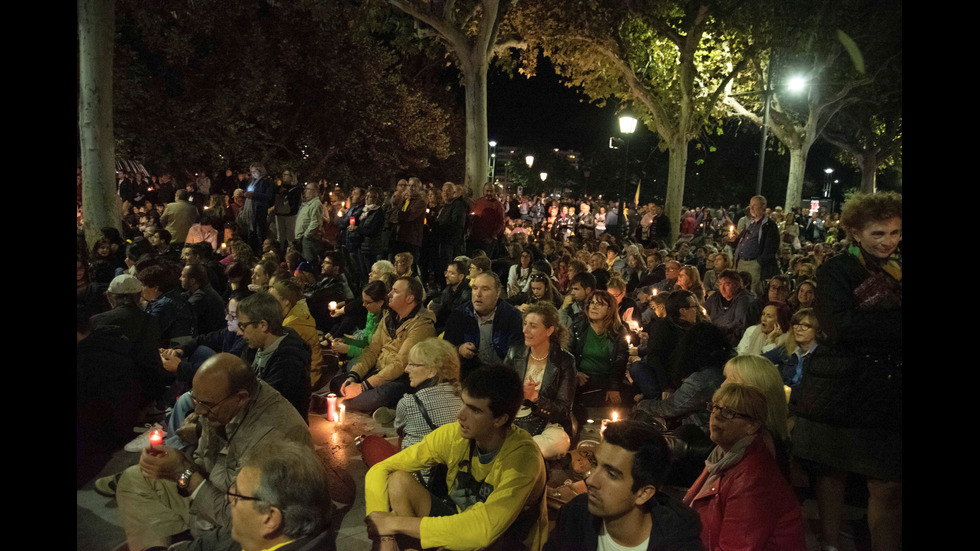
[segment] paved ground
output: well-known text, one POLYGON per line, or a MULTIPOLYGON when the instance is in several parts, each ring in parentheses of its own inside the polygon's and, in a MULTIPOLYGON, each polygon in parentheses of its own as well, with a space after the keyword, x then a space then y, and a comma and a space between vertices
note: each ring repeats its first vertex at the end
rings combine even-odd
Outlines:
MULTIPOLYGON (((332 496, 336 503, 350 504, 339 530, 337 545, 338 551, 366 551, 371 548, 363 520, 365 513, 363 480, 367 470, 353 441, 358 435, 371 433, 382 434, 397 442, 394 429, 381 427, 369 416, 349 412, 343 424, 327 422, 322 416, 310 414, 310 428, 315 448, 324 460, 330 474, 332 496)), ((76 493, 77 507, 77 549, 88 551, 111 551, 125 541, 115 500, 101 496, 94 492, 94 479, 76 493)), ((845 531, 855 536, 859 543, 855 544, 853 540, 846 540, 839 551, 860 551, 871 548, 861 541, 866 530, 865 511, 860 507, 848 507, 845 531)), ((814 500, 808 498, 804 503, 804 510, 808 523, 807 543, 810 550, 819 550, 815 536, 817 514, 814 500)), ((115 473, 137 462, 139 454, 119 451, 99 476, 115 473)), ((582 439, 597 439, 597 427, 587 427, 582 439)))

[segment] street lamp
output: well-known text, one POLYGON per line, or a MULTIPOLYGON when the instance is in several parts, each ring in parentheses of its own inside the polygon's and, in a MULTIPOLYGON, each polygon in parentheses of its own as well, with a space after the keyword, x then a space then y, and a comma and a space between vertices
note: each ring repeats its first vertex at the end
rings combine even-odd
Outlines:
POLYGON ((543 182, 547 179, 548 173, 546 172, 541 172, 539 176, 540 176, 541 181, 543 182))
MULTIPOLYGON (((769 115, 770 107, 775 91, 772 85, 773 69, 773 63, 770 61, 767 72, 767 80, 765 88, 762 93, 764 97, 764 113, 762 129, 756 187, 756 195, 761 195, 762 191, 762 184, 765 160, 766 143, 768 137, 769 115)), ((804 91, 808 83, 807 78, 800 76, 795 76, 787 80, 786 89, 792 93, 798 93, 804 91)))
POLYGON ((825 198, 829 198, 831 190, 831 184, 830 180, 831 176, 835 169, 827 167, 824 171, 826 175, 824 188, 823 189, 823 193, 825 198))
POLYGON ((620 115, 619 120, 620 131, 624 135, 625 149, 625 154, 624 171, 625 175, 624 190, 620 198, 620 203, 618 217, 619 236, 621 241, 626 234, 625 198, 629 191, 629 159, 628 150, 629 142, 626 138, 634 132, 637 124, 637 120, 628 109, 627 111, 620 115))
POLYGON ((529 169, 533 166, 534 159, 534 155, 527 155, 525 158, 526 163, 529 169))
POLYGON ((490 170, 490 181, 493 182, 495 175, 495 161, 496 159, 495 150, 497 142, 493 140, 489 141, 490 151, 490 158, 489 162, 490 170))

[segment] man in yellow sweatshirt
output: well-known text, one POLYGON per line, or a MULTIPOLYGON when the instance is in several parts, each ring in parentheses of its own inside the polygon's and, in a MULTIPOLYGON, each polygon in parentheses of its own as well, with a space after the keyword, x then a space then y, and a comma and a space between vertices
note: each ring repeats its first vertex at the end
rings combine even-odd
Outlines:
POLYGON ((397 549, 395 535, 418 540, 422 548, 439 547, 456 550, 472 549, 541 550, 547 535, 547 512, 544 492, 546 479, 543 459, 531 435, 511 423, 523 400, 523 387, 515 372, 501 365, 478 368, 463 382, 462 405, 457 422, 439 427, 419 442, 371 468, 365 479, 368 534, 380 539, 380 549, 397 549), (415 473, 438 464, 447 465, 448 497, 438 497, 428 491, 416 478, 415 473))

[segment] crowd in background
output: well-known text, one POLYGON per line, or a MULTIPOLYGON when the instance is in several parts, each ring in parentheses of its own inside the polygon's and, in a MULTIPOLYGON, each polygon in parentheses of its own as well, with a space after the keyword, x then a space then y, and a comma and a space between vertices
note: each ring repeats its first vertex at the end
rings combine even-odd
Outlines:
MULTIPOLYGON (((813 384, 831 384, 808 376, 808 362, 829 350, 873 356, 901 371, 901 246, 873 249, 882 236, 861 234, 870 225, 898 219, 900 240, 901 199, 885 193, 877 205, 855 202, 850 214, 771 207, 759 196, 742 205, 688 208, 667 214, 659 204, 631 205, 621 215, 618 201, 589 196, 507 194, 488 182, 477 197, 470 188, 447 181, 440 185, 409 178, 390 185, 342 187, 317 179, 303 183, 290 169, 275 177, 257 162, 246 173, 120 174, 117 186, 122 208, 122 231, 107 227, 93 247, 85 245, 79 208, 77 294, 80 322, 114 309, 124 289, 110 289, 120 275, 134 276, 142 286, 132 303, 156 323, 148 348, 172 349, 178 340, 218 333, 231 342, 244 333, 240 321, 233 331, 234 307, 253 294, 270 294, 283 305, 283 315, 309 319, 296 347, 308 353, 309 393, 334 391, 345 397, 352 411, 392 411, 416 441, 429 430, 407 412, 432 407, 444 424, 459 405, 449 388, 478 366, 502 362, 519 372, 528 386, 519 424, 534 436, 546 459, 563 458, 574 446, 588 407, 618 407, 683 442, 688 462, 678 462, 674 482, 685 487, 693 485, 717 436, 711 398, 726 381, 734 357, 753 356, 766 361, 758 369, 776 376, 767 382, 769 409, 752 415, 773 435, 765 440, 789 484, 815 486, 825 528, 821 541, 835 548, 848 475, 868 480, 870 530, 884 541, 901 530, 901 478, 900 388, 896 429, 894 396, 878 403, 888 414, 865 413, 871 420, 857 427, 819 417, 813 410, 813 384), (425 378, 414 372, 429 359, 411 348, 439 335, 456 349, 425 378), (400 399, 431 387, 434 401, 405 406, 400 399), (541 378, 546 366, 557 366, 558 378, 541 378), (339 358, 335 369, 327 368, 328 357, 339 358)), ((182 379, 166 368, 142 382, 124 424, 138 422, 139 412, 180 395, 159 390, 182 379)))

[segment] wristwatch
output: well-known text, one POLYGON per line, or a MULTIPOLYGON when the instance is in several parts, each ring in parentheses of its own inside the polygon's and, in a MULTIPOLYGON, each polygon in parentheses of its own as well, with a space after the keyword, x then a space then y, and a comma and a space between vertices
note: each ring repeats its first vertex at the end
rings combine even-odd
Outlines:
POLYGON ((179 489, 183 490, 187 490, 190 483, 190 479, 195 472, 193 469, 189 468, 180 474, 177 480, 177 485, 179 489))

